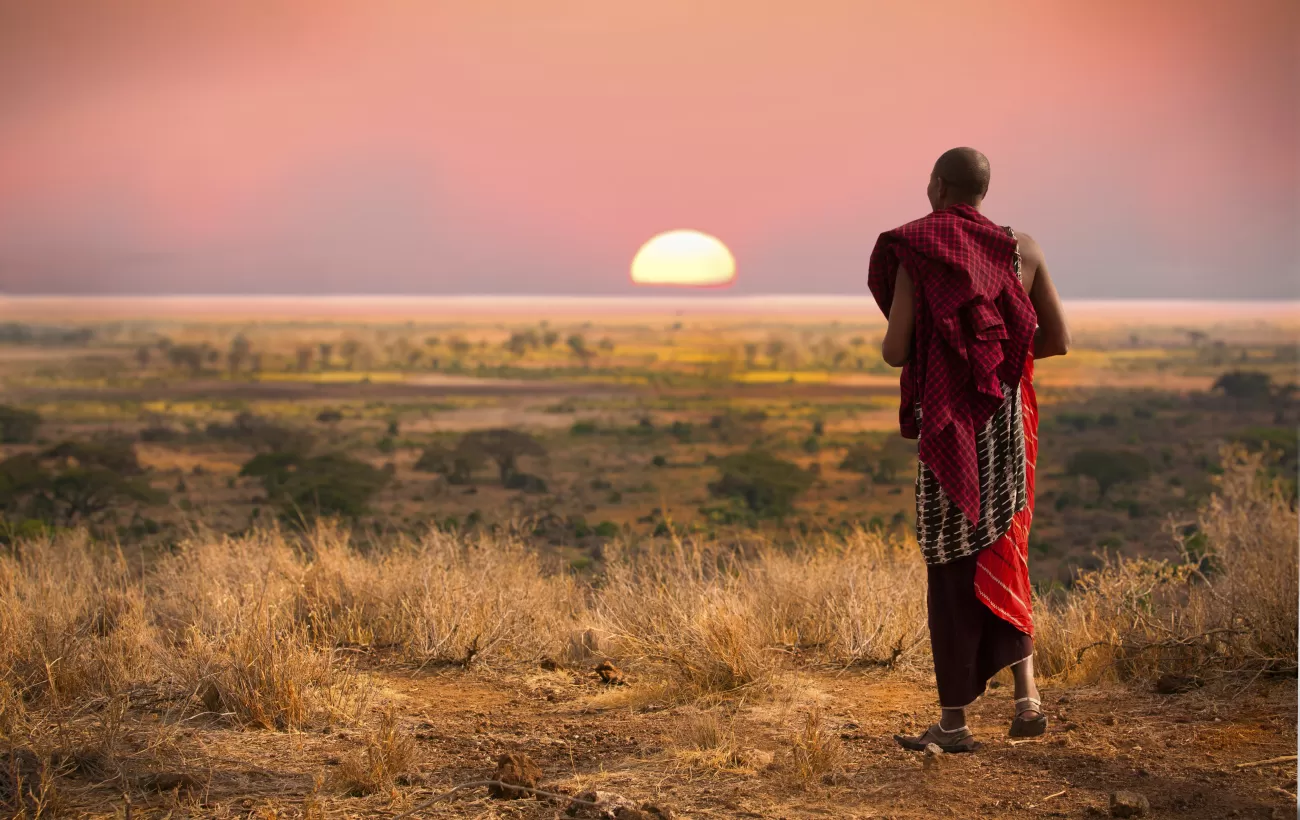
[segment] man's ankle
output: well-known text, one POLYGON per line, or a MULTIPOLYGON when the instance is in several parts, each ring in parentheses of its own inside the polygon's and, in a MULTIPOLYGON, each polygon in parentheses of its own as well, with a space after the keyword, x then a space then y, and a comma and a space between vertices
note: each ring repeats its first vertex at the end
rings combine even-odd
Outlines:
POLYGON ((946 710, 942 710, 939 726, 940 729, 946 732, 951 732, 966 727, 966 721, 964 710, 946 710))

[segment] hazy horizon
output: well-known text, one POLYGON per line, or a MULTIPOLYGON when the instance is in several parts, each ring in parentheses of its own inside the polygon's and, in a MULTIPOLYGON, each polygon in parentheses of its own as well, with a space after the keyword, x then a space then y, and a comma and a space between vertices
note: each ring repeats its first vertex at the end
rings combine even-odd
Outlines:
MULTIPOLYGON (((397 318, 498 315, 511 317, 533 314, 535 318, 590 317, 594 311, 620 316, 677 314, 755 316, 805 315, 884 321, 872 297, 864 294, 817 295, 801 294, 739 294, 711 291, 691 293, 608 296, 539 294, 380 295, 372 294, 328 295, 201 295, 185 294, 68 296, 0 294, 0 320, 48 321, 52 319, 141 319, 195 317, 304 318, 392 317, 397 318)), ((1300 300, 1161 299, 1065 299, 1066 310, 1075 318, 1151 321, 1174 318, 1187 321, 1300 320, 1300 300)))

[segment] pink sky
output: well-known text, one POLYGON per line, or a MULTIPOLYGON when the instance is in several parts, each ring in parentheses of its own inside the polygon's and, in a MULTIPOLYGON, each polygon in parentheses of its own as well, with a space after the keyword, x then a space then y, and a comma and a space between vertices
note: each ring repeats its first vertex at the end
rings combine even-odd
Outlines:
POLYGON ((1089 0, 761 2, 757 0, 326 2, 124 0, 0 2, 0 291, 35 293, 617 293, 629 291, 627 267, 640 244, 659 231, 687 227, 717 235, 736 253, 740 292, 863 293, 867 255, 878 233, 924 213, 928 168, 945 148, 969 143, 990 155, 994 177, 985 212, 1040 239, 1063 293, 1077 297, 1295 297, 1297 276, 1300 7, 1294 0, 1089 0))

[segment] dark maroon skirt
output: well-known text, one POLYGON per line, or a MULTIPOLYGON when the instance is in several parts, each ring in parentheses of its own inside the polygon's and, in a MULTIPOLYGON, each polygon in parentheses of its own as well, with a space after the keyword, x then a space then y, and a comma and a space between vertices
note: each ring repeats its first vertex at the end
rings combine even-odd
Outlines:
POLYGON ((976 597, 975 575, 979 552, 944 564, 928 565, 928 620, 940 705, 945 708, 962 708, 969 705, 985 692, 988 680, 1000 670, 1030 657, 1033 651, 1033 639, 996 615, 976 597))

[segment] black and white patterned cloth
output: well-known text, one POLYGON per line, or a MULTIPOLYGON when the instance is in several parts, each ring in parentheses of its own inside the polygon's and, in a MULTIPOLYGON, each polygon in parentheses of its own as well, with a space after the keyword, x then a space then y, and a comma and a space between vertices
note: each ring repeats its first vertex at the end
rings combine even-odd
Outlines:
MULTIPOLYGON (((1002 384, 1004 401, 976 438, 981 506, 979 522, 973 524, 947 496, 931 470, 919 459, 916 490, 917 539, 927 565, 944 564, 976 553, 991 545, 1008 532, 1013 516, 1028 505, 1023 407, 1020 387, 1002 384)), ((1014 258, 1014 273, 1023 282, 1021 255, 1018 246, 1014 258)), ((915 410, 921 437, 925 435, 919 402, 915 410)), ((1015 238, 1014 231, 1008 227, 1007 231, 1015 238)))
MULTIPOLYGON (((979 523, 973 524, 959 508, 950 501, 931 470, 922 462, 918 462, 916 485, 917 539, 927 564, 942 564, 974 554, 991 545, 1008 532, 1013 516, 1028 504, 1023 407, 1019 386, 1002 385, 1006 399, 977 436, 976 445, 980 474, 979 479, 981 506, 979 523)), ((922 437, 926 433, 917 409, 922 437)))

